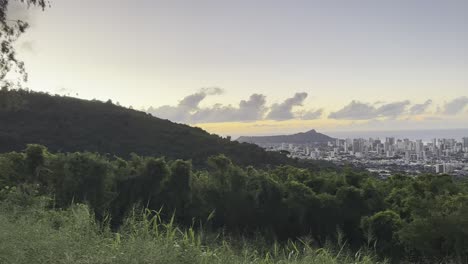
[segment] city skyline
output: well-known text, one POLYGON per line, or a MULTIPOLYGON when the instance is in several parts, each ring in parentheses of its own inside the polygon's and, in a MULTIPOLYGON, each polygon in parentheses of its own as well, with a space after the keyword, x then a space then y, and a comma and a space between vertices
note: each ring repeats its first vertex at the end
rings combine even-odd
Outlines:
POLYGON ((200 1, 196 3, 185 1, 84 1, 52 1, 52 7, 43 12, 39 10, 26 11, 20 5, 11 6, 10 18, 26 19, 32 26, 18 42, 18 55, 25 61, 30 77, 29 86, 32 90, 74 96, 86 99, 112 100, 124 106, 145 110, 159 117, 204 128, 210 132, 222 135, 260 135, 298 132, 313 128, 325 131, 458 128, 468 128, 468 64, 467 1, 397 1, 379 2, 363 0, 352 4, 346 1, 295 1, 291 3, 280 1, 200 1))
POLYGON ((401 138, 389 136, 382 138, 365 138, 361 137, 344 139, 336 138, 326 142, 311 142, 307 141, 299 142, 295 142, 285 141, 281 143, 270 141, 256 139, 252 138, 250 143, 256 144, 268 151, 282 152, 290 157, 294 158, 310 160, 327 160, 341 166, 348 164, 365 169, 381 178, 387 178, 393 173, 397 173, 409 175, 417 175, 424 173, 449 174, 456 177, 464 177, 468 176, 468 167, 466 167, 466 160, 468 157, 468 136, 464 137, 459 140, 451 138, 433 138, 429 141, 425 142, 421 139, 413 140, 406 138, 401 138))

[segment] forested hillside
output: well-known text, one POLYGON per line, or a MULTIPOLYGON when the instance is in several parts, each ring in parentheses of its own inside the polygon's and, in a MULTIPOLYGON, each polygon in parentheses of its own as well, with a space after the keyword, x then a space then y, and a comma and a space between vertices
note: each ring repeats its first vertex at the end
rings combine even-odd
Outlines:
POLYGON ((133 110, 115 105, 110 102, 89 101, 22 90, 2 90, 0 94, 0 152, 23 150, 28 143, 36 143, 46 145, 50 150, 63 152, 86 151, 129 157, 132 152, 140 155, 161 156, 191 160, 196 165, 201 165, 210 155, 224 154, 237 163, 244 165, 261 166, 296 163, 282 154, 267 152, 255 145, 249 144, 243 144, 210 134, 201 129, 160 119, 143 112, 133 110))
MULTIPOLYGON (((224 234, 240 240, 262 238, 266 244, 285 243, 289 240, 304 241, 316 247, 345 243, 353 252, 363 248, 370 248, 382 258, 391 258, 396 264, 405 261, 436 263, 465 263, 468 258, 468 187, 466 182, 454 179, 446 175, 422 175, 414 177, 395 175, 384 181, 373 178, 366 173, 357 173, 352 171, 336 172, 327 172, 284 166, 268 169, 258 169, 238 166, 221 154, 207 159, 208 168, 201 170, 193 169, 190 161, 176 160, 132 155, 129 160, 92 153, 49 153, 44 146, 30 145, 25 152, 0 154, 0 189, 8 191, 13 185, 24 194, 49 195, 53 198, 53 207, 66 209, 71 203, 87 203, 95 213, 98 221, 111 221, 113 228, 119 227, 135 205, 157 211, 163 221, 174 221, 177 225, 195 228, 199 227, 224 234)), ((18 204, 26 205, 24 200, 18 199, 18 204)))

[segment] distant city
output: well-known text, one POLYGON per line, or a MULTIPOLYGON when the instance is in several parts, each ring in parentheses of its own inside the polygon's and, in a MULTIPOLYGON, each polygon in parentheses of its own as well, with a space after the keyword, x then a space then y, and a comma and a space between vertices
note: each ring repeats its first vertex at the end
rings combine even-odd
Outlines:
POLYGON ((468 177, 468 136, 460 140, 448 138, 435 138, 429 141, 417 140, 411 140, 407 138, 386 137, 381 139, 379 138, 358 138, 336 139, 330 140, 326 142, 308 142, 292 143, 284 142, 280 143, 274 142, 252 142, 264 148, 269 151, 279 151, 284 153, 293 158, 317 160, 326 160, 341 165, 351 164, 360 167, 364 168, 384 179, 392 174, 399 173, 413 175, 424 173, 448 174, 458 177, 468 177))

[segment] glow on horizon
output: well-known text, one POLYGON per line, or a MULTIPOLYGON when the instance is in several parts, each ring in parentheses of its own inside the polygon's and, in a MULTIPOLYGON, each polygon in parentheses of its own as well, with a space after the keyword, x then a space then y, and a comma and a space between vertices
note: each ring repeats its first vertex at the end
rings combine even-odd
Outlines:
POLYGON ((433 126, 429 129, 457 129, 464 128, 463 123, 467 116, 459 118, 450 118, 436 121, 430 120, 432 116, 428 115, 422 115, 409 118, 405 118, 390 120, 374 120, 370 121, 364 120, 339 120, 325 119, 306 121, 302 120, 274 121, 269 120, 253 122, 236 122, 196 124, 194 125, 210 132, 223 136, 230 136, 234 139, 240 136, 254 136, 277 135, 292 134, 300 132, 305 132, 313 129, 323 133, 330 132, 375 131, 412 130, 421 130, 428 129, 427 122, 430 122, 433 126), (420 123, 412 126, 415 122, 420 123))

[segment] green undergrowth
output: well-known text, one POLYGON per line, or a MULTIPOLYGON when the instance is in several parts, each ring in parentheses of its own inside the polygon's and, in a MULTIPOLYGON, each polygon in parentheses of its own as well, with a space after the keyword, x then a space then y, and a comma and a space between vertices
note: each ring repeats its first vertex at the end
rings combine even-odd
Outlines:
POLYGON ((92 212, 85 204, 74 204, 67 209, 54 209, 52 199, 47 197, 37 197, 33 194, 25 194, 14 189, 0 192, 0 263, 10 264, 33 263, 189 263, 355 263, 378 263, 371 251, 361 250, 356 253, 350 253, 347 249, 345 241, 336 246, 328 246, 324 248, 313 247, 307 239, 299 239, 294 242, 290 241, 286 243, 269 245, 264 242, 231 238, 220 233, 205 232, 203 227, 180 229, 171 221, 163 222, 156 211, 134 209, 117 232, 112 230, 107 223, 109 219, 100 222, 96 221, 92 212))

